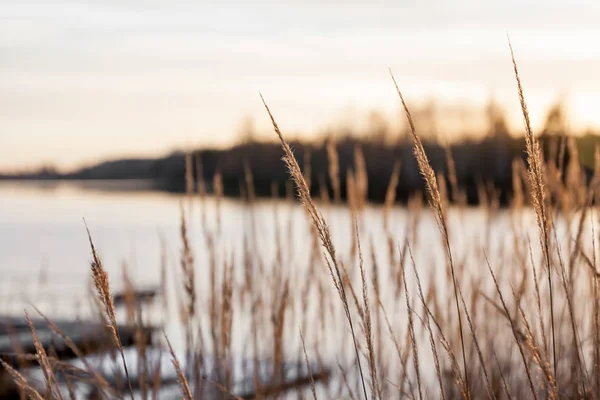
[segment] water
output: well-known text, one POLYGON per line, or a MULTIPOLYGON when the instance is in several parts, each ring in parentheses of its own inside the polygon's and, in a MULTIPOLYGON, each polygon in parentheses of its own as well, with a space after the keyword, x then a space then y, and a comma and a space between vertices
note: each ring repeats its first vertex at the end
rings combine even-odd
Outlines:
MULTIPOLYGON (((120 192, 90 189, 77 183, 4 182, 0 184, 0 266, 2 294, 6 297, 15 296, 24 300, 54 301, 58 313, 61 304, 68 309, 75 299, 83 300, 86 295, 91 255, 85 224, 89 227, 94 242, 117 289, 121 287, 122 269, 125 264, 131 279, 138 286, 160 285, 161 243, 165 244, 169 268, 177 268, 181 244, 180 233, 181 207, 190 205, 188 196, 147 191, 120 192)), ((277 237, 283 242, 293 263, 300 263, 310 245, 307 220, 300 205, 287 201, 260 201, 251 209, 240 201, 224 199, 220 206, 221 223, 220 246, 241 258, 244 235, 264 258, 265 265, 274 260, 277 237)), ((385 257, 388 250, 383 228, 382 210, 378 207, 369 207, 360 222, 364 249, 374 244, 385 257)), ((352 240, 352 222, 346 208, 323 208, 340 254, 348 254, 352 240)), ((460 216, 467 221, 461 224, 460 246, 480 240, 485 234, 486 212, 472 208, 460 216)), ((202 262, 206 251, 201 220, 201 204, 194 199, 191 211, 186 211, 193 250, 202 262)), ((390 214, 390 229, 395 240, 400 244, 406 233, 408 210, 398 207, 390 214)), ((426 211, 419 225, 419 240, 439 242, 438 232, 432 217, 426 211)), ((212 230, 216 229, 216 200, 209 199, 205 201, 206 224, 212 230)), ((501 215, 495 219, 493 236, 501 237, 509 229, 508 220, 501 215)), ((18 308, 18 303, 2 305, 18 308)), ((430 252, 426 257, 438 257, 430 252)))
MULTIPOLYGON (((0 312, 19 315, 33 303, 51 317, 73 317, 89 313, 91 253, 85 222, 109 275, 113 292, 122 289, 124 269, 136 287, 167 287, 167 308, 155 307, 148 315, 164 325, 178 353, 184 348, 178 305, 183 297, 180 263, 182 243, 180 231, 182 211, 186 218, 190 243, 194 257, 201 326, 208 330, 208 312, 211 289, 209 272, 211 264, 216 268, 218 297, 222 295, 221 277, 230 265, 235 276, 232 351, 244 358, 251 354, 252 303, 258 299, 267 307, 258 319, 261 324, 258 351, 267 358, 272 350, 272 311, 281 299, 284 283, 289 281, 290 306, 285 318, 285 355, 293 361, 302 360, 298 331, 303 330, 310 356, 316 352, 331 365, 336 361, 351 360, 348 331, 340 303, 325 265, 319 255, 323 250, 314 246, 308 219, 300 204, 287 200, 261 200, 250 206, 238 200, 197 199, 186 196, 140 190, 127 192, 86 187, 76 183, 26 183, 0 182, 0 312), (248 274, 254 282, 254 291, 243 293, 248 274), (161 267, 164 263, 167 282, 161 282, 161 267), (207 240, 207 236, 213 239, 212 249, 207 240)), ((444 250, 434 218, 426 207, 421 212, 394 206, 389 217, 389 234, 385 233, 381 206, 368 206, 357 219, 369 282, 377 274, 382 302, 396 332, 403 337, 406 331, 406 307, 397 291, 399 250, 408 235, 425 291, 434 283, 444 308, 449 290, 444 250), (419 212, 417 229, 412 230, 410 220, 419 212)), ((491 212, 478 207, 449 211, 451 245, 456 265, 465 271, 465 296, 469 295, 473 280, 486 274, 483 249, 506 282, 516 284, 521 276, 515 259, 517 250, 526 251, 529 238, 533 244, 534 258, 538 256, 535 216, 531 210, 524 210, 517 217, 506 210, 491 212)), ((351 216, 346 208, 320 205, 331 230, 338 257, 358 284, 357 258, 352 255, 352 244, 355 238, 351 216)), ((413 302, 415 289, 413 276, 411 270, 407 274, 413 302)), ((558 237, 563 235, 564 223, 557 219, 558 237)), ((492 290, 489 281, 477 288, 492 290)))

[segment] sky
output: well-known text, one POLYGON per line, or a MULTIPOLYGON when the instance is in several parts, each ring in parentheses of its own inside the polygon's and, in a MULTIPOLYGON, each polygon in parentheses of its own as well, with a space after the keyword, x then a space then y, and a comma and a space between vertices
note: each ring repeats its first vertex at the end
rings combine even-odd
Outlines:
POLYGON ((268 131, 268 120, 258 94, 263 93, 284 132, 313 132, 375 109, 393 117, 400 106, 388 73, 390 67, 412 105, 434 97, 442 103, 480 106, 494 95, 519 125, 518 103, 507 41, 508 32, 514 47, 534 123, 539 126, 548 107, 560 96, 566 98, 570 125, 577 129, 600 125, 600 3, 595 1, 425 0, 366 1, 292 0, 287 2, 226 0, 222 1, 177 0, 0 1, 0 170, 33 167, 45 163, 67 169, 88 163, 121 156, 155 156, 177 149, 208 145, 226 146, 239 138, 241 119, 252 118, 258 129, 268 131))

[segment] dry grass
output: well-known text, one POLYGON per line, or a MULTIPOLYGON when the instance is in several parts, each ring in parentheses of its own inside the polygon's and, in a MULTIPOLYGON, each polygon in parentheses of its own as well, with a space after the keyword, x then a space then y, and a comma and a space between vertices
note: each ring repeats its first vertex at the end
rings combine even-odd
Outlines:
POLYGON ((179 361, 172 347, 170 342, 165 333, 165 339, 172 357, 172 362, 174 367, 177 374, 179 384, 181 388, 182 395, 185 400, 193 400, 194 398, 187 379, 179 361))
POLYGON ((552 281, 552 272, 550 263, 549 226, 551 224, 550 217, 546 209, 546 192, 544 186, 544 169, 540 147, 531 127, 530 117, 524 96, 523 89, 519 75, 512 45, 509 39, 509 44, 517 86, 519 101, 521 106, 526 133, 526 145, 527 159, 529 167, 528 172, 528 176, 531 189, 531 195, 533 206, 536 212, 540 245, 543 250, 543 254, 547 271, 549 293, 552 342, 552 346, 554 374, 556 375, 557 369, 556 339, 555 334, 554 307, 552 281))
MULTIPOLYGON (((284 161, 296 185, 298 196, 308 213, 317 232, 322 245, 325 249, 328 256, 325 260, 330 274, 343 306, 353 339, 361 381, 365 399, 368 398, 358 348, 357 337, 355 333, 353 319, 350 312, 349 303, 347 298, 345 281, 342 277, 341 269, 339 264, 329 228, 322 214, 318 212, 300 168, 289 145, 284 139, 274 118, 266 103, 263 98, 264 105, 270 117, 273 127, 281 142, 284 153, 284 161)), ((334 150, 329 154, 336 154, 334 150)), ((332 164, 336 163, 335 159, 332 164)))
POLYGON ((115 308, 109 284, 108 273, 104 268, 101 260, 94 246, 90 232, 86 224, 86 228, 92 253, 91 273, 94 285, 96 289, 98 298, 103 307, 104 315, 108 323, 107 325, 111 332, 121 357, 128 384, 130 396, 133 400, 134 396, 132 385, 119 334, 115 308))
POLYGON ((312 372, 306 351, 306 346, 305 342, 304 337, 301 331, 300 332, 300 338, 301 336, 303 350, 308 373, 309 373, 311 391, 314 400, 317 400, 317 396, 316 391, 314 378, 312 372))
POLYGON ((32 386, 25 377, 5 362, 2 360, 0 360, 0 365, 2 365, 3 369, 9 373, 12 377, 19 388, 22 392, 28 395, 33 399, 40 400, 44 399, 37 389, 32 386))
POLYGON ((438 187, 438 181, 425 152, 421 139, 417 134, 416 129, 411 114, 402 94, 394 77, 390 69, 390 74, 399 97, 405 112, 414 141, 414 154, 422 174, 425 180, 427 189, 430 196, 430 204, 434 212, 438 226, 444 243, 454 291, 454 297, 458 322, 462 354, 463 358, 464 376, 466 382, 467 398, 470 398, 469 375, 466 363, 467 361, 462 323, 462 315, 459 303, 459 291, 449 238, 448 227, 444 200, 438 187))
MULTIPOLYGON (((425 181, 430 210, 423 210, 423 197, 415 196, 400 214, 395 207, 397 189, 401 181, 399 160, 390 172, 385 204, 379 209, 368 204, 367 149, 354 148, 354 163, 341 183, 339 157, 334 141, 327 143, 328 170, 316 171, 305 153, 302 169, 267 105, 263 103, 283 150, 283 158, 303 209, 279 199, 280 188, 273 186, 273 203, 262 204, 255 196, 253 170, 247 162, 241 186, 245 194, 243 222, 238 220, 240 244, 228 237, 222 178, 217 171, 212 181, 213 197, 207 195, 210 180, 204 180, 202 160, 186 156, 187 197, 181 207, 176 268, 171 270, 166 242, 161 241, 161 293, 168 295, 166 279, 175 284, 174 297, 180 312, 183 358, 166 339, 182 398, 283 398, 284 388, 301 398, 385 399, 389 398, 492 399, 600 399, 600 292, 596 248, 597 196, 600 192, 600 147, 596 152, 596 171, 590 185, 584 177, 572 141, 565 137, 555 152, 560 155, 545 162, 540 141, 533 132, 517 64, 511 48, 518 98, 523 112, 527 160, 515 159, 512 172, 513 194, 510 207, 500 213, 494 188, 480 181, 481 210, 466 209, 466 192, 460 187, 452 153, 446 148, 446 175, 433 169, 404 98, 392 75, 414 142, 414 156, 425 181), (288 382, 286 368, 288 360, 298 360, 306 369, 306 379, 288 382), (252 380, 251 394, 236 384, 244 373, 252 380), (466 224, 482 221, 476 236, 470 238, 466 224), (320 183, 320 203, 310 192, 310 181, 320 183), (509 223, 508 231, 495 230, 501 213, 509 223), (245 372, 235 361, 242 357, 250 361, 250 372, 245 372), (263 241, 261 235, 267 225, 274 232, 271 240, 263 241), (349 207, 339 204, 344 183, 349 207), (258 370, 264 359, 270 361, 266 375, 258 370), (572 155, 568 165, 561 165, 565 151, 572 155), (327 382, 321 368, 329 368, 333 375, 327 382), (482 220, 467 219, 482 211, 482 220), (539 237, 531 243, 530 232, 539 237), (202 248, 194 249, 197 237, 202 248)), ((97 302, 125 369, 128 396, 140 391, 143 398, 157 398, 162 373, 144 359, 138 365, 139 389, 134 390, 117 325, 119 318, 111 293, 108 274, 88 232, 92 258, 91 271, 97 302)), ((19 355, 23 360, 38 361, 45 387, 39 387, 26 374, 2 361, 3 370, 25 396, 38 399, 72 397, 73 387, 60 379, 59 368, 67 368, 42 341, 28 315, 36 355, 19 355)), ((47 317, 49 327, 84 364, 84 370, 101 397, 120 397, 119 392, 85 360, 84 352, 47 317)), ((131 306, 125 316, 126 322, 142 328, 141 310, 131 306)), ((165 315, 172 305, 165 299, 161 309, 165 315)), ((124 269, 123 280, 131 290, 130 276, 124 269)), ((138 354, 146 356, 145 344, 139 342, 138 354)), ((404 169, 412 160, 401 160, 404 169)))

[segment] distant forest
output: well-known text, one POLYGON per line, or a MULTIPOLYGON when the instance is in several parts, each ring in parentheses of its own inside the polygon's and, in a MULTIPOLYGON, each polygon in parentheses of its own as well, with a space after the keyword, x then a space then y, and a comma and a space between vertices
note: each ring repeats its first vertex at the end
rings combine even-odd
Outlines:
MULTIPOLYGON (((186 164, 192 167, 194 181, 204 181, 203 190, 213 192, 213 177, 219 174, 224 196, 247 196, 250 190, 253 196, 282 196, 290 192, 288 174, 281 159, 282 151, 278 142, 257 141, 250 136, 238 144, 228 149, 199 149, 189 153, 177 152, 161 158, 145 159, 124 159, 105 162, 64 174, 58 173, 49 168, 22 174, 0 174, 0 179, 79 180, 149 180, 154 189, 175 192, 186 191, 186 164)), ((368 133, 359 135, 351 130, 333 133, 311 142, 291 141, 292 148, 309 181, 312 192, 345 201, 348 174, 356 170, 358 163, 366 167, 366 197, 373 202, 383 202, 395 164, 399 164, 400 177, 396 189, 396 200, 406 202, 411 196, 424 192, 424 183, 413 155, 412 140, 408 131, 394 132, 385 124, 379 124, 368 133), (339 179, 332 179, 331 161, 339 179), (333 183, 339 180, 339 186, 336 190, 333 183)), ((466 139, 445 146, 429 135, 423 135, 425 148, 431 163, 439 178, 445 180, 448 188, 458 187, 463 194, 463 200, 471 204, 478 204, 483 197, 496 199, 501 205, 510 202, 513 190, 513 168, 525 169, 526 164, 524 137, 509 133, 504 113, 497 107, 488 107, 486 114, 486 125, 480 139, 466 139), (452 163, 455 174, 448 173, 452 163)), ((546 161, 558 167, 565 167, 578 160, 583 167, 583 178, 589 180, 592 174, 595 149, 600 140, 600 133, 594 132, 571 136, 565 131, 564 112, 559 105, 548 111, 544 128, 539 133, 546 161)), ((448 190, 449 198, 457 197, 453 190, 448 190)), ((426 126, 428 122, 417 120, 416 125, 426 126)))

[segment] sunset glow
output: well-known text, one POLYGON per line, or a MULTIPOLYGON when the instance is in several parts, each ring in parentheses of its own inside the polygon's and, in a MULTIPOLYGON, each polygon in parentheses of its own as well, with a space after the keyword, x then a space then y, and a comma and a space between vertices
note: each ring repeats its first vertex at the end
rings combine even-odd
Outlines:
POLYGON ((342 6, 334 2, 301 2, 283 7, 269 0, 248 5, 241 1, 229 1, 217 6, 182 0, 163 2, 92 0, 73 2, 0 2, 0 127, 1 169, 18 168, 50 163, 67 168, 110 157, 128 155, 155 155, 190 146, 233 144, 243 117, 253 117, 258 130, 268 131, 267 120, 258 97, 259 90, 266 96, 286 131, 311 133, 340 121, 349 107, 362 115, 376 109, 394 120, 398 105, 387 71, 390 66, 414 105, 434 97, 442 103, 458 103, 480 107, 493 95, 511 116, 513 127, 521 128, 506 36, 508 31, 515 48, 534 122, 539 125, 548 106, 565 95, 570 127, 577 130, 600 126, 600 78, 599 6, 589 2, 549 2, 459 1, 450 6, 443 2, 355 2, 342 6))

